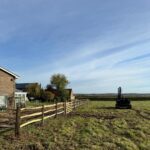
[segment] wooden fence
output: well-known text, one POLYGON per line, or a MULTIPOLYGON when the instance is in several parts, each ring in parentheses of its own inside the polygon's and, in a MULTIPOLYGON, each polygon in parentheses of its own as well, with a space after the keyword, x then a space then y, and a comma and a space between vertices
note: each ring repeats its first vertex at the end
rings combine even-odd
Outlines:
POLYGON ((14 118, 16 111, 17 110, 11 109, 10 111, 10 109, 6 112, 1 112, 0 115, 0 128, 14 128, 15 120, 15 116, 14 118))
POLYGON ((77 100, 73 100, 75 101, 67 102, 63 102, 57 103, 50 105, 44 105, 37 107, 24 108, 20 108, 18 105, 17 108, 13 110, 10 110, 6 113, 0 113, 0 128, 11 128, 15 129, 15 134, 18 138, 20 135, 20 129, 28 125, 33 123, 40 122, 42 126, 44 125, 44 121, 49 118, 55 117, 55 118, 59 115, 64 114, 62 115, 66 115, 68 114, 74 110, 79 106, 82 105, 88 101, 84 100, 81 100, 83 101, 77 100))

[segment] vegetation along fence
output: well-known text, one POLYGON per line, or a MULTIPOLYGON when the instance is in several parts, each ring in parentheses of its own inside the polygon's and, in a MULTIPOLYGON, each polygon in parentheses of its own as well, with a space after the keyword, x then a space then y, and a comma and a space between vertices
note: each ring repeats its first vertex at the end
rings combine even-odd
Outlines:
POLYGON ((56 117, 61 114, 67 115, 68 114, 74 110, 79 106, 82 105, 88 101, 86 100, 73 100, 75 101, 67 102, 63 102, 57 103, 50 105, 44 105, 37 107, 24 108, 20 108, 18 105, 17 108, 13 110, 10 110, 6 113, 2 112, 1 114, 0 112, 0 128, 12 128, 15 130, 15 134, 18 138, 20 135, 20 129, 32 123, 41 122, 42 127, 44 124, 44 120, 48 119, 49 118, 56 117))

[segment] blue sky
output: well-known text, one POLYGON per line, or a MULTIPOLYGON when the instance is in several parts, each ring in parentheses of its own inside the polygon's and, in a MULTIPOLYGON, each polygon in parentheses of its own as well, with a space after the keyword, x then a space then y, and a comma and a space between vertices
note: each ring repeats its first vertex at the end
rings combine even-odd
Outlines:
POLYGON ((124 92, 150 92, 150 9, 150 0, 90 0, 47 0, 0 0, 0 66, 4 67, 20 75, 20 79, 16 82, 40 82, 44 86, 49 83, 50 76, 55 73, 62 73, 66 75, 70 81, 70 87, 72 87, 76 93, 95 93, 116 92, 118 86, 122 86, 124 88, 124 92))

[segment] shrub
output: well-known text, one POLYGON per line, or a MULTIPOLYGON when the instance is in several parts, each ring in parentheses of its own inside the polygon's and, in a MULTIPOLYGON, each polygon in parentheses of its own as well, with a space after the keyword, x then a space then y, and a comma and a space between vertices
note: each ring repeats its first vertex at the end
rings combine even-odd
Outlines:
POLYGON ((42 91, 41 98, 43 101, 48 101, 49 102, 53 100, 54 98, 54 94, 49 91, 42 91))

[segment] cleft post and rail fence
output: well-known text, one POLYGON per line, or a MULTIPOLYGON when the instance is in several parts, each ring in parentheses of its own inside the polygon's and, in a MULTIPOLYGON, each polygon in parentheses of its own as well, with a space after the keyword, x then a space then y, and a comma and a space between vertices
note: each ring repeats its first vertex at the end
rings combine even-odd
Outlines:
POLYGON ((15 136, 18 137, 20 136, 20 129, 24 127, 34 123, 40 122, 41 126, 44 126, 44 121, 52 117, 57 118, 58 115, 65 115, 65 116, 73 111, 78 107, 88 102, 86 101, 88 100, 73 100, 75 101, 65 102, 61 102, 49 105, 44 105, 36 107, 34 107, 20 108, 18 105, 16 109, 7 110, 9 111, 0 113, 0 126, 1 130, 3 128, 14 129, 15 133, 15 136))

